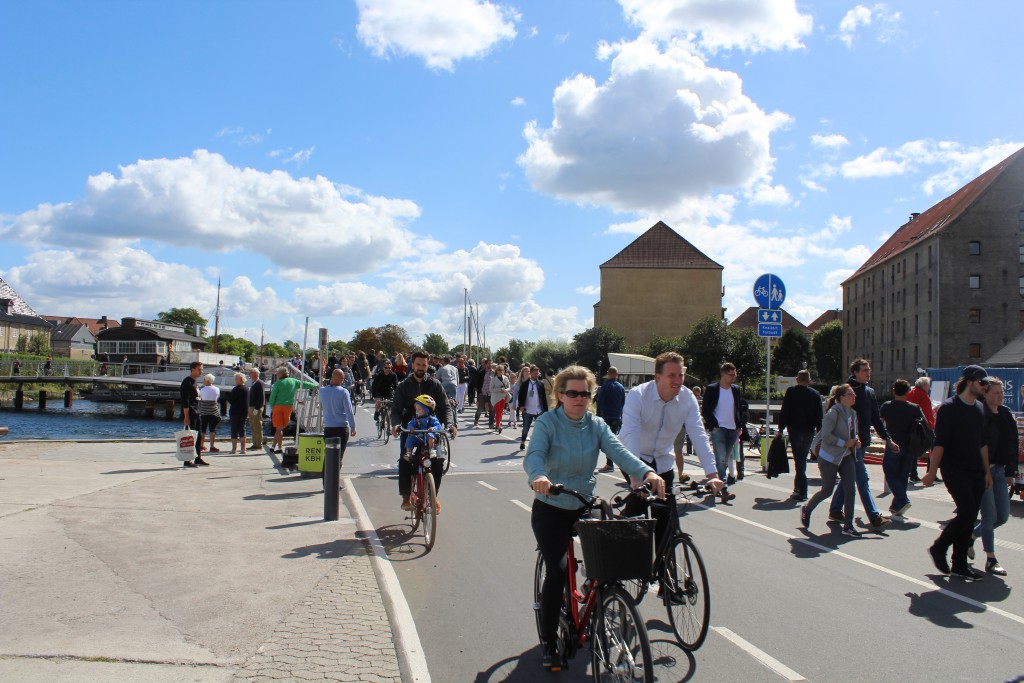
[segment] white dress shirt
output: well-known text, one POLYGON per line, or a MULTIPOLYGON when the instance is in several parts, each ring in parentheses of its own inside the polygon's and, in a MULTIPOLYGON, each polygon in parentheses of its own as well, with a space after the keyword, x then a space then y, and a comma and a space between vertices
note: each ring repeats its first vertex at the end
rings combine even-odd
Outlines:
POLYGON ((671 471, 675 465, 674 441, 684 425, 706 475, 718 474, 715 459, 705 431, 697 399, 687 387, 681 386, 678 395, 666 402, 660 398, 655 381, 649 381, 635 387, 628 392, 624 407, 622 425, 618 438, 630 452, 647 462, 655 461, 654 469, 659 473, 671 471))

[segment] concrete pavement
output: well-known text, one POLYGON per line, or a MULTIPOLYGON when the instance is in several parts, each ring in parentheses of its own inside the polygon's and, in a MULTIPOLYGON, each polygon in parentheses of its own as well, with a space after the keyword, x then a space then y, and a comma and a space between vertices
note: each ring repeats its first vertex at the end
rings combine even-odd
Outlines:
POLYGON ((205 456, 211 467, 185 470, 174 460, 170 440, 93 443, 48 442, 0 443, 0 667, 0 681, 98 681, 121 680, 221 682, 286 680, 393 681, 409 680, 406 653, 399 654, 372 553, 344 502, 340 521, 324 524, 321 480, 280 474, 267 454, 205 456))

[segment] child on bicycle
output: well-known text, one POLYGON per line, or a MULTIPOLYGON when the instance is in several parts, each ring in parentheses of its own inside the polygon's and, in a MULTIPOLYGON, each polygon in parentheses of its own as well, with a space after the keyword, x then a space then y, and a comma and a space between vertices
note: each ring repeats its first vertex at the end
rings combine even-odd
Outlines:
POLYGON ((433 434, 442 430, 443 426, 433 413, 436 407, 434 399, 425 393, 416 397, 414 404, 415 416, 405 428, 411 432, 428 430, 429 434, 415 433, 409 433, 406 438, 404 459, 410 460, 417 447, 426 443, 431 458, 436 458, 435 441, 433 434))

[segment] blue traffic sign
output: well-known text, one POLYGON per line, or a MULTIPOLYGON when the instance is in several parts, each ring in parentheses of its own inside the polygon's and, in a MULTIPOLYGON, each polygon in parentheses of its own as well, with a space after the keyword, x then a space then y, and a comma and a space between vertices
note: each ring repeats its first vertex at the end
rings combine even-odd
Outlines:
POLYGON ((759 307, 763 309, 776 309, 781 307, 785 299, 786 293, 784 284, 778 276, 771 274, 763 274, 756 281, 753 288, 753 295, 759 307))
POLYGON ((781 324, 783 321, 783 315, 781 311, 774 309, 759 309, 757 319, 758 323, 777 323, 781 324))
POLYGON ((758 336, 766 338, 780 338, 782 335, 782 323, 764 323, 758 322, 758 336))

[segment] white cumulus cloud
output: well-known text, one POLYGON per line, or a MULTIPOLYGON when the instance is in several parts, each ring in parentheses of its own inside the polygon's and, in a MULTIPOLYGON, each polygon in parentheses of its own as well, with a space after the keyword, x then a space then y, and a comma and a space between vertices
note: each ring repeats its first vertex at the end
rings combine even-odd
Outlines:
POLYGON ((840 134, 831 134, 827 135, 813 134, 811 137, 811 143, 813 147, 830 150, 837 150, 849 144, 848 138, 840 134))
POLYGON ((879 3, 870 6, 864 5, 858 5, 848 11, 841 20, 839 26, 839 38, 848 48, 852 48, 861 30, 874 27, 878 42, 886 43, 893 41, 899 34, 903 15, 898 11, 893 10, 883 3, 879 3))
POLYGON ((530 121, 523 132, 529 147, 518 159, 534 190, 570 201, 608 207, 618 211, 660 211, 693 197, 703 197, 716 188, 741 187, 768 180, 774 163, 769 152, 770 133, 791 120, 784 113, 764 113, 743 91, 738 74, 709 67, 682 42, 677 40, 663 50, 653 43, 642 39, 604 47, 604 55, 614 55, 609 78, 602 84, 582 74, 560 83, 554 94, 554 117, 548 129, 530 121))
POLYGON ((738 48, 752 51, 802 48, 801 38, 812 33, 813 21, 811 16, 800 12, 794 0, 619 0, 627 19, 649 34, 661 38, 684 36, 695 40, 709 50, 738 48))
POLYGON ((359 15, 357 34, 361 42, 377 56, 386 58, 393 54, 413 56, 423 60, 429 68, 452 71, 457 60, 484 56, 498 42, 514 39, 520 15, 510 7, 483 0, 357 0, 359 15))
POLYGON ((121 167, 119 176, 106 172, 88 178, 84 198, 60 204, 44 204, 0 223, 0 239, 27 243, 81 248, 122 247, 146 240, 214 252, 227 252, 246 249, 262 254, 279 268, 306 276, 344 277, 370 271, 391 259, 404 256, 426 246, 404 227, 421 212, 413 201, 368 195, 357 189, 333 183, 324 177, 296 178, 282 171, 267 172, 232 166, 220 155, 197 149, 190 158, 141 160, 121 167))

